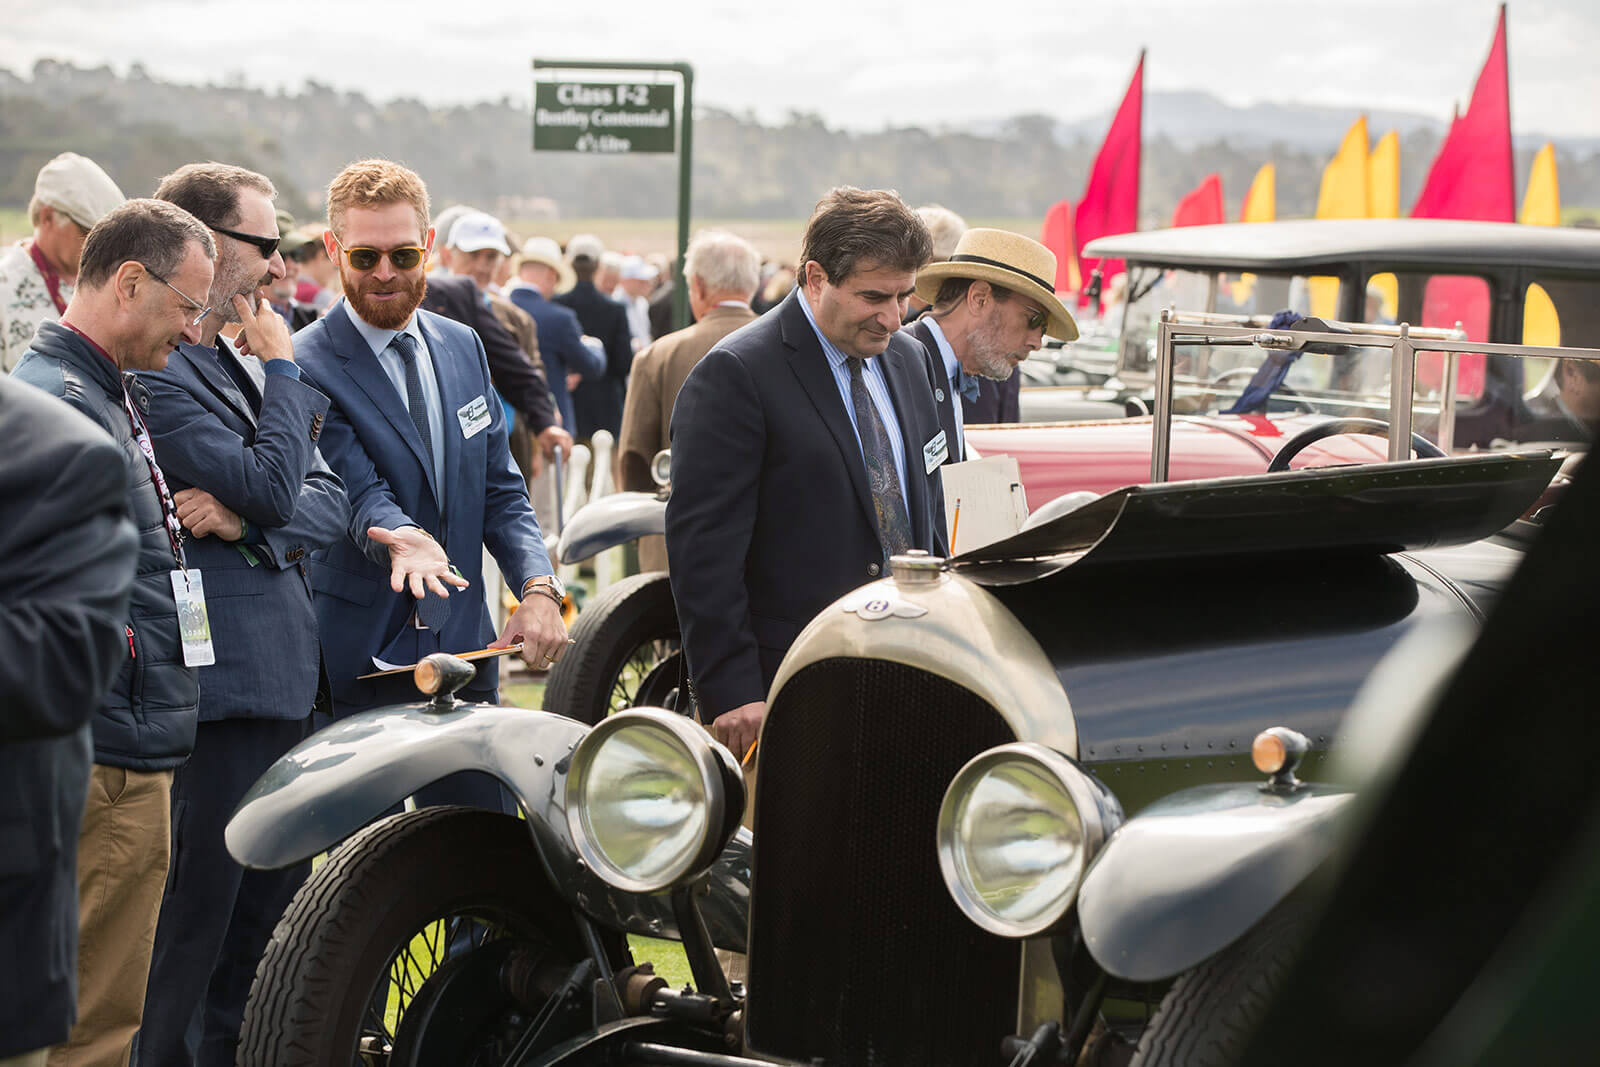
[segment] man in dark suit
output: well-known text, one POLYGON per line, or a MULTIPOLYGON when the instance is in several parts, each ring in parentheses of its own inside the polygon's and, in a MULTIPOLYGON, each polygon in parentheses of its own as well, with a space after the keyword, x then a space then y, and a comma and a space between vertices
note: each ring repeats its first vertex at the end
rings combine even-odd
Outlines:
POLYGON ((673 489, 665 525, 672 581, 693 686, 714 734, 741 757, 751 748, 765 714, 765 695, 784 653, 806 623, 832 600, 882 575, 890 557, 916 547, 944 555, 947 536, 938 466, 945 458, 945 436, 939 426, 922 346, 897 332, 930 243, 926 227, 894 193, 840 187, 825 195, 808 222, 802 248, 801 286, 774 310, 726 337, 693 368, 679 393, 672 419, 673 489))
POLYGON ((590 438, 598 429, 605 429, 614 436, 619 433, 628 377, 634 355, 626 311, 622 305, 595 287, 594 277, 605 248, 598 240, 588 235, 581 235, 570 242, 566 255, 577 280, 571 289, 556 296, 554 301, 575 311, 585 334, 596 338, 602 343, 606 357, 606 370, 598 380, 582 382, 572 393, 576 422, 573 432, 577 438, 590 438))
MULTIPOLYGON (((561 595, 521 478, 510 460, 504 414, 494 398, 483 346, 472 330, 418 308, 427 282, 422 269, 431 242, 426 189, 414 172, 385 160, 368 160, 347 166, 329 186, 327 250, 340 264, 345 298, 316 323, 295 336, 295 354, 306 378, 332 400, 320 443, 324 457, 344 482, 352 512, 349 536, 308 561, 335 714, 416 698, 409 675, 363 680, 375 656, 392 663, 413 663, 433 651, 459 651, 524 642, 522 657, 534 667, 548 667, 568 644, 559 609, 561 595), (496 641, 480 567, 485 546, 522 600, 496 641)), ((468 700, 493 700, 497 694, 497 662, 488 659, 464 691, 468 700)), ((499 805, 497 789, 491 799, 457 794, 460 800, 499 805)))
MULTIPOLYGON (((980 382, 1002 387, 1016 383, 1015 367, 1041 344, 1045 331, 1069 341, 1078 335, 1074 320, 1045 279, 1054 279, 1055 257, 1044 245, 1008 231, 981 228, 964 231, 948 260, 928 265, 917 276, 917 292, 931 307, 906 329, 934 356, 934 392, 953 463, 967 459, 963 432, 981 398, 980 382)), ((983 411, 980 416, 986 422, 1007 421, 993 416, 1000 412, 983 411)), ((991 395, 997 401, 1003 393, 996 389, 991 395)))
POLYGON ((128 656, 124 627, 138 552, 136 529, 127 516, 129 486, 122 454, 107 434, 78 412, 33 386, 0 374, 0 649, 0 693, 0 811, 6 812, 7 850, 0 864, 0 974, 0 1062, 43 1062, 43 1049, 66 1039, 75 1016, 78 933, 77 845, 90 781, 92 754, 90 721, 128 656))
POLYGON ((204 576, 216 662, 199 668, 200 706, 194 753, 175 774, 172 793, 173 866, 163 896, 135 1062, 161 1065, 232 1064, 249 987, 275 923, 309 870, 309 864, 278 871, 245 871, 226 853, 225 824, 248 788, 275 760, 307 735, 321 675, 316 620, 303 561, 344 536, 350 513, 342 486, 319 460, 316 447, 329 399, 300 379, 287 326, 258 290, 285 277, 280 252, 229 234, 268 237, 276 233, 272 182, 255 172, 219 163, 184 166, 163 179, 156 197, 185 208, 211 226, 219 257, 199 341, 178 345, 163 371, 140 375, 152 398, 147 420, 158 460, 191 539, 188 559, 204 576), (242 324, 241 343, 231 344, 218 334, 225 321, 242 324))
POLYGON ((606 371, 605 357, 582 342, 583 331, 575 312, 551 299, 563 284, 570 287, 574 278, 555 241, 547 237, 535 237, 528 240, 514 262, 516 277, 506 289, 507 297, 535 320, 538 331, 541 355, 545 362, 550 389, 565 427, 574 431, 576 420, 568 379, 574 375, 585 381, 599 379, 606 371))

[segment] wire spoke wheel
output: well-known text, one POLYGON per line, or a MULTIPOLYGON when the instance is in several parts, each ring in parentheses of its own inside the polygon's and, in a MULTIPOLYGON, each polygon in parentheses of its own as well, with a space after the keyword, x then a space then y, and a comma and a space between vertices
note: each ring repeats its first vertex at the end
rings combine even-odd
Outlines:
MULTIPOLYGON (((514 1050, 543 1049, 566 1037, 587 1020, 587 1001, 562 985, 574 967, 590 965, 570 910, 550 888, 525 824, 514 817, 467 808, 433 807, 385 818, 350 837, 306 882, 275 930, 256 976, 240 1037, 240 1061, 271 1067, 417 1067, 432 1064, 472 1067, 504 1064, 514 1050)), ((611 954, 626 959, 622 941, 612 937, 611 954)))
POLYGON ((681 637, 674 603, 667 574, 656 572, 632 576, 611 586, 588 604, 570 633, 574 644, 551 670, 545 692, 544 709, 593 725, 614 712, 637 706, 669 706, 687 712, 687 701, 677 694, 682 666, 681 637))

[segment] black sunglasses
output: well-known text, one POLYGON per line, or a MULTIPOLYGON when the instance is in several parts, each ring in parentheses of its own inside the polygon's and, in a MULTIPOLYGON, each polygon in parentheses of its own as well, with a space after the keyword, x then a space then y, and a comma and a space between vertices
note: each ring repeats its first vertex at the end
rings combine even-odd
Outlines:
POLYGON ((214 231, 255 246, 261 251, 263 259, 270 259, 277 250, 281 239, 279 236, 267 237, 245 233, 213 225, 209 227, 214 231))

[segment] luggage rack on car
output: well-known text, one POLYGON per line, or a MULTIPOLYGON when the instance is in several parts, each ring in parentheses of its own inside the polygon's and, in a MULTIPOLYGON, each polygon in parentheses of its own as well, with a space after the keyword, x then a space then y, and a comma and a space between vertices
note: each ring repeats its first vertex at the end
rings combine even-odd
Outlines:
POLYGON ((1157 333, 1157 355, 1151 460, 1151 482, 1168 481, 1174 411, 1176 348, 1180 343, 1218 347, 1253 345, 1271 351, 1327 352, 1377 348, 1390 350, 1388 373, 1388 459, 1395 462, 1410 457, 1418 353, 1440 353, 1444 358, 1437 429, 1437 445, 1448 454, 1453 446, 1457 400, 1458 357, 1465 353, 1531 358, 1600 360, 1600 349, 1587 349, 1486 343, 1468 340, 1462 329, 1309 320, 1321 329, 1271 329, 1267 317, 1178 311, 1171 308, 1162 310, 1157 333))

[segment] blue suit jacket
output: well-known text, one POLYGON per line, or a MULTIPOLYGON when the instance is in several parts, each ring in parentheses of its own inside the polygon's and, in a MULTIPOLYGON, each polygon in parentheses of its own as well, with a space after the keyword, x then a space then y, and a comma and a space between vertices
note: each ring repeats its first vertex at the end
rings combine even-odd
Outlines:
POLYGON ((581 341, 582 329, 576 314, 571 309, 545 299, 538 290, 528 286, 519 286, 507 291, 506 295, 513 303, 534 318, 538 332, 539 352, 545 366, 549 389, 561 414, 564 428, 574 433, 576 423, 574 407, 566 382, 568 373, 579 373, 585 381, 597 379, 606 369, 605 356, 592 350, 581 341))
MULTIPOLYGON (((665 530, 672 585, 690 669, 703 708, 712 716, 764 698, 784 654, 805 625, 830 602, 883 575, 883 557, 862 449, 816 333, 803 313, 798 289, 776 308, 722 339, 691 371, 677 397, 671 424, 673 483, 665 530)), ((941 474, 925 465, 924 446, 941 432, 922 345, 898 331, 880 356, 905 445, 906 495, 913 547, 947 555, 941 474)))
POLYGON ((319 646, 305 563, 311 552, 343 538, 350 511, 341 483, 318 458, 317 443, 330 401, 312 386, 285 375, 265 375, 256 359, 235 362, 245 376, 243 390, 210 349, 183 344, 169 356, 166 370, 139 374, 152 396, 146 417, 159 463, 173 493, 191 486, 207 491, 253 526, 249 541, 227 542, 213 535, 185 541, 187 562, 201 570, 217 663, 199 668, 200 721, 240 718, 300 719, 311 712, 319 678, 319 646))
MULTIPOLYGON (((344 483, 351 507, 349 536, 314 555, 308 564, 336 714, 417 697, 409 676, 359 682, 356 676, 373 671, 372 656, 391 662, 413 662, 434 651, 467 651, 485 646, 496 637, 486 605, 481 560, 487 546, 513 590, 519 591, 529 578, 553 571, 521 478, 510 457, 503 411, 495 402, 483 345, 471 329, 426 311, 416 312, 436 370, 443 409, 445 490, 442 515, 434 471, 403 400, 340 301, 323 318, 295 335, 296 358, 305 377, 332 399, 321 440, 322 454, 344 483), (392 593, 388 549, 365 536, 369 526, 394 527, 417 525, 438 539, 469 586, 447 598, 447 617, 430 630, 412 624, 417 603, 408 592, 392 593), (468 434, 464 411, 480 399, 487 405, 489 425, 468 434)), ((467 693, 478 699, 490 699, 497 688, 497 661, 484 661, 467 693)))

